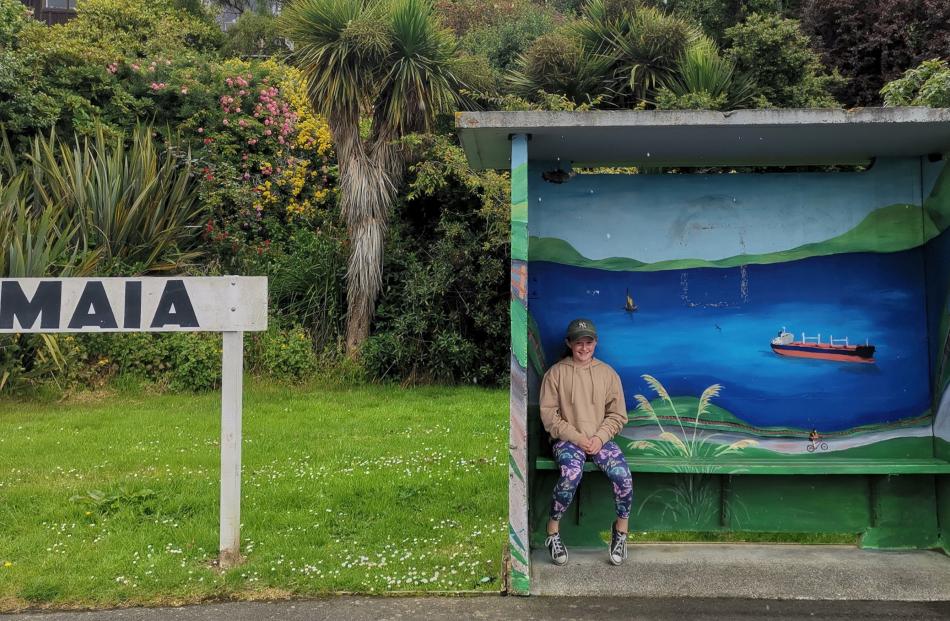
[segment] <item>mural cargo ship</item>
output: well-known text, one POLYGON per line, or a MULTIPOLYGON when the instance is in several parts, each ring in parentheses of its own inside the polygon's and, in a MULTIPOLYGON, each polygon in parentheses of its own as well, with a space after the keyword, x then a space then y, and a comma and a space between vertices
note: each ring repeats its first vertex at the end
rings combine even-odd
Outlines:
POLYGON ((774 353, 784 356, 848 362, 874 363, 875 346, 867 343, 863 345, 850 345, 847 338, 837 339, 830 337, 828 343, 822 343, 820 334, 815 337, 806 337, 803 332, 801 341, 794 340, 794 336, 783 328, 776 338, 771 339, 771 347, 774 353))

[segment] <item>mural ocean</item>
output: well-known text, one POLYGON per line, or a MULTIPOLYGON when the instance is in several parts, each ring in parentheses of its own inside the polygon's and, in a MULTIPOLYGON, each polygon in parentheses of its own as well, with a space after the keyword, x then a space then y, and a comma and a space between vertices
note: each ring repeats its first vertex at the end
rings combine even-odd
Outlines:
MULTIPOLYGON (((932 457, 934 428, 931 349, 937 329, 928 330, 927 291, 934 289, 926 268, 936 255, 946 258, 950 233, 943 233, 950 205, 922 200, 918 160, 883 163, 869 173, 813 174, 799 186, 792 175, 734 175, 720 179, 717 194, 707 194, 709 180, 686 178, 671 192, 653 195, 649 176, 606 179, 593 175, 562 196, 558 187, 542 187, 529 219, 529 307, 546 360, 554 360, 562 351, 564 326, 576 316, 593 318, 601 334, 597 355, 621 373, 631 420, 624 432, 630 450, 709 458, 740 452, 746 456, 816 459, 830 452, 842 457, 932 457), (611 203, 599 202, 593 190, 605 182, 611 203), (576 225, 577 217, 605 224, 598 229, 576 225), (571 201, 586 195, 584 210, 571 201)), ((946 172, 933 182, 933 197, 949 184, 946 172)))

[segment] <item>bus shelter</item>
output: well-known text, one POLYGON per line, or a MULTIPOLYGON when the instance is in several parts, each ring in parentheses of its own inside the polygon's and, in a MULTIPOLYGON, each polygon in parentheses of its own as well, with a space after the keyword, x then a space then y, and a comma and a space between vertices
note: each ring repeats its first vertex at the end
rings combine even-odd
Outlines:
MULTIPOLYGON (((456 115, 457 131, 472 167, 511 170, 511 360, 508 582, 510 593, 529 594, 531 549, 542 545, 551 489, 557 476, 538 411, 540 378, 562 352, 565 327, 573 317, 592 318, 599 331, 598 357, 618 370, 630 420, 617 438, 635 476, 631 531, 742 531, 792 533, 854 533, 863 548, 950 548, 950 158, 950 109, 896 108, 892 109, 824 110, 524 112, 467 112, 456 115)), ((567 545, 600 545, 614 511, 607 479, 590 471, 560 529, 567 545)))

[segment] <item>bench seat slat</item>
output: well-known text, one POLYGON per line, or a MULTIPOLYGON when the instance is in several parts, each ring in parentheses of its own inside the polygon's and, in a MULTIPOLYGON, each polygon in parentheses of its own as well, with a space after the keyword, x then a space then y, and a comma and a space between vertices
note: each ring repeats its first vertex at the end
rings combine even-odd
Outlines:
MULTIPOLYGON (((693 460, 627 457, 631 472, 663 473, 747 474, 752 475, 788 475, 803 474, 820 475, 855 474, 950 474, 950 462, 934 458, 902 459, 878 459, 838 458, 807 460, 781 459, 707 460, 697 459, 693 460)), ((558 470, 553 458, 538 458, 535 463, 538 470, 558 470)), ((595 464, 586 462, 585 471, 599 470, 595 464)))

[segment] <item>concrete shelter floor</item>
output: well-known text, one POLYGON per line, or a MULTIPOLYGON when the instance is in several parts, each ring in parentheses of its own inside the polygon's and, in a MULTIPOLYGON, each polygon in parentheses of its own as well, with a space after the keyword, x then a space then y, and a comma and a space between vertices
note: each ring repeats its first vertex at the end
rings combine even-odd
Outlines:
POLYGON ((532 594, 567 596, 615 596, 645 598, 671 598, 675 597, 832 600, 950 601, 950 557, 935 551, 876 551, 841 545, 727 544, 630 544, 628 560, 620 568, 608 564, 606 545, 599 549, 568 548, 570 561, 560 568, 551 563, 546 549, 534 550, 531 557, 532 594))

